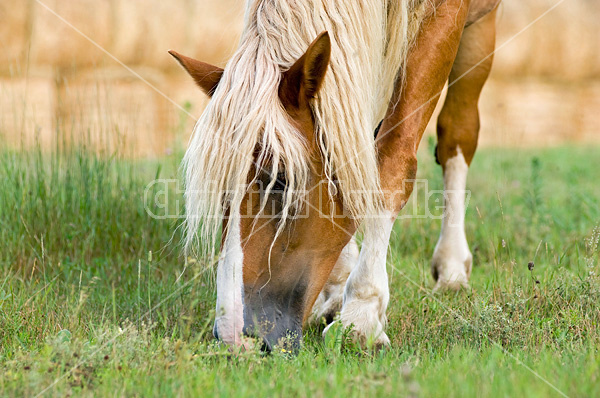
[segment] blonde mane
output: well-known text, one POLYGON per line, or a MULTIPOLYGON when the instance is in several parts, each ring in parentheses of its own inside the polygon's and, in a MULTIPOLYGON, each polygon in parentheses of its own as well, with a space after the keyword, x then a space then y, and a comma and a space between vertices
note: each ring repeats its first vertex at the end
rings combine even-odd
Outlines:
POLYGON ((328 180, 335 180, 347 212, 360 219, 367 215, 378 214, 382 206, 376 153, 373 134, 375 127, 384 116, 398 75, 426 11, 425 0, 248 0, 244 29, 239 48, 228 63, 213 97, 195 127, 189 147, 184 157, 187 246, 213 249, 226 208, 236 219, 249 182, 249 172, 258 173, 254 164, 269 168, 265 171, 275 176, 283 171, 287 181, 280 228, 296 208, 302 206, 303 195, 306 189, 309 164, 304 137, 291 125, 278 96, 278 89, 282 75, 305 51, 314 38, 326 29, 330 34, 332 45, 330 66, 323 85, 312 105, 318 139, 328 180))

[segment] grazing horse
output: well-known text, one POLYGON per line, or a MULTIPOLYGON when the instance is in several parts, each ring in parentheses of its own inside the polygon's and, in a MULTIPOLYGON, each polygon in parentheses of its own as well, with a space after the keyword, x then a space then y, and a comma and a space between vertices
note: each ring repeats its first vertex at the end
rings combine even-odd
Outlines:
POLYGON ((500 0, 249 0, 239 47, 224 69, 169 51, 211 99, 198 122, 184 158, 187 248, 210 250, 221 243, 218 265, 215 337, 233 346, 246 346, 247 336, 260 337, 265 350, 285 341, 297 348, 305 322, 317 319, 338 320, 361 344, 378 346, 390 344, 384 329, 389 298, 386 258, 392 224, 410 196, 417 168, 417 148, 445 83, 451 82, 438 122, 436 157, 443 169, 446 209, 438 242, 433 253, 432 270, 437 289, 456 289, 467 285, 473 261, 464 231, 466 174, 476 148, 479 127, 478 98, 491 66, 495 39, 495 11, 500 0), (353 236, 360 227, 364 237, 360 251, 353 236))

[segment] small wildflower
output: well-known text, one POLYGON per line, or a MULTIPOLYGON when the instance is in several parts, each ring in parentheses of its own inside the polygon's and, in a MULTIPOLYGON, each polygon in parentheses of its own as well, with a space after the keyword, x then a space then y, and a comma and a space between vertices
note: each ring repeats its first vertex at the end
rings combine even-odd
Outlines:
POLYGON ((105 361, 109 359, 109 355, 105 355, 104 358, 105 361))
POLYGON ((529 271, 533 271, 534 267, 535 266, 533 261, 530 261, 528 264, 528 269, 529 271))

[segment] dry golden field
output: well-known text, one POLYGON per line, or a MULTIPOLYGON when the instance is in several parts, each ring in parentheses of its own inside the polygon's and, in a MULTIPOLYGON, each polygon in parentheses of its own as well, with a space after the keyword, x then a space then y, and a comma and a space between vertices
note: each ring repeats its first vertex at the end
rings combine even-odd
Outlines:
MULTIPOLYGON (((206 100, 166 52, 170 48, 223 66, 236 46, 243 20, 243 0, 95 0, 1 0, 0 9, 0 134, 13 145, 32 142, 36 136, 46 145, 51 145, 58 129, 68 139, 86 138, 113 147, 118 146, 138 155, 158 155, 184 142, 206 100)), ((482 96, 482 145, 516 145, 547 146, 570 142, 597 142, 600 122, 600 45, 600 3, 592 0, 535 0, 529 1, 505 0, 498 17, 499 30, 493 75, 482 96)))

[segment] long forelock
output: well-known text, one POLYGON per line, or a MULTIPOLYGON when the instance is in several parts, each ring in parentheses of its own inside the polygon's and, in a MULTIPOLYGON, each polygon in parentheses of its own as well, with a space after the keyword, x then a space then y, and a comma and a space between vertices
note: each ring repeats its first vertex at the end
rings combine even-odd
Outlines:
MULTIPOLYGON (((268 56, 258 39, 240 48, 228 64, 213 96, 202 116, 196 124, 190 144, 183 161, 186 185, 185 197, 186 209, 186 248, 200 248, 203 254, 214 250, 223 216, 227 209, 231 218, 238 212, 248 187, 262 172, 274 177, 282 172, 286 175, 287 186, 283 199, 282 221, 286 220, 299 201, 298 196, 304 192, 308 173, 308 160, 304 139, 290 121, 278 97, 278 89, 281 78, 281 69, 268 56)), ((266 187, 265 197, 269 196, 274 181, 266 187)))

